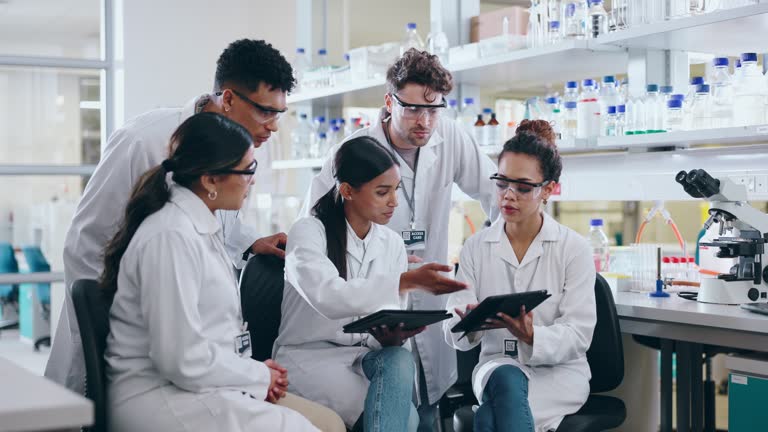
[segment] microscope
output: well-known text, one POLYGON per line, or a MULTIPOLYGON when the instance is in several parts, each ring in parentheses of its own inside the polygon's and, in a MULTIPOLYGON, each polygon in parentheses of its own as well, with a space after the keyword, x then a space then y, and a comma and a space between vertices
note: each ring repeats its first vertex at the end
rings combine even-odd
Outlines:
POLYGON ((738 258, 738 263, 731 268, 729 274, 720 274, 716 277, 702 279, 697 300, 704 303, 727 304, 768 303, 768 266, 763 265, 767 258, 766 247, 768 240, 768 216, 748 204, 746 187, 727 178, 715 179, 702 169, 695 169, 688 172, 680 171, 675 179, 691 197, 710 200, 709 218, 703 226, 706 230, 714 223, 719 223, 719 237, 710 242, 700 244, 718 249, 717 258, 738 258))

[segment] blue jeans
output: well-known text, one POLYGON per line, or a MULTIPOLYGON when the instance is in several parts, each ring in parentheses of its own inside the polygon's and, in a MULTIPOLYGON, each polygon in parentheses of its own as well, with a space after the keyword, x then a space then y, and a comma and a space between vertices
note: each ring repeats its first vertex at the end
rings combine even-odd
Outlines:
POLYGON ((363 359, 362 364, 363 370, 370 383, 365 401, 363 416, 364 420, 364 431, 369 432, 415 432, 418 426, 418 415, 412 401, 415 371, 415 366, 412 355, 409 351, 401 347, 386 347, 380 350, 368 353, 363 359))
POLYGON ((482 397, 482 403, 476 413, 474 420, 474 432, 506 431, 521 432, 534 432, 534 423, 528 399, 528 380, 524 373, 517 367, 509 365, 503 365, 494 370, 484 389, 482 397))

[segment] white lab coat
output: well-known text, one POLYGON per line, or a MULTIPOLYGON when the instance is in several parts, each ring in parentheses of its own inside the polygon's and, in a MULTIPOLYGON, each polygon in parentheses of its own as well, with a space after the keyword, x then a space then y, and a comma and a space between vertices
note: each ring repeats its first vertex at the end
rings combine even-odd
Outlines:
POLYGON ((252 431, 256 430, 293 431, 316 431, 313 425, 297 412, 265 401, 270 383, 270 372, 266 365, 235 353, 235 337, 241 333, 242 318, 238 288, 221 236, 221 224, 200 198, 188 189, 173 184, 171 201, 143 222, 132 239, 120 263, 117 292, 110 310, 110 330, 106 351, 110 421, 112 431, 252 431))
POLYGON ((364 239, 360 240, 348 224, 347 241, 347 255, 348 275, 347 280, 341 278, 335 266, 327 256, 327 246, 324 227, 318 219, 309 217, 298 220, 289 232, 286 252, 285 287, 282 304, 282 316, 279 335, 275 343, 273 356, 277 362, 289 370, 291 392, 323 405, 338 413, 349 427, 354 424, 362 412, 369 383, 361 368, 362 356, 381 347, 374 338, 365 334, 345 334, 341 327, 357 319, 382 309, 403 309, 408 297, 399 293, 400 274, 407 270, 407 258, 401 237, 386 227, 374 224, 364 239))
POLYGON ((590 345, 596 321, 594 289, 595 271, 588 243, 583 237, 544 214, 544 224, 520 263, 504 231, 504 221, 500 218, 493 225, 468 239, 461 253, 458 279, 468 283, 470 289, 451 294, 447 304, 454 317, 443 324, 446 340, 458 349, 468 350, 482 342, 481 356, 473 374, 473 389, 478 400, 482 400, 483 390, 492 372, 501 365, 512 365, 520 368, 529 377, 529 400, 537 432, 557 429, 564 415, 576 412, 587 399, 589 392, 590 369, 585 355, 590 345), (488 296, 547 289, 553 295, 533 310, 534 342, 532 347, 521 342, 518 346, 519 354, 517 359, 505 355, 505 342, 517 339, 507 330, 499 329, 474 333, 460 340, 461 333, 451 333, 450 329, 460 320, 453 308, 464 310, 467 304, 478 303, 488 296))
MULTIPOLYGON (((495 204, 496 194, 493 183, 489 178, 496 170, 496 166, 489 157, 482 153, 476 144, 457 122, 441 118, 437 127, 428 143, 421 148, 417 166, 415 195, 416 211, 415 219, 416 229, 427 229, 427 242, 425 250, 414 252, 426 262, 446 263, 448 251, 448 224, 452 202, 451 195, 454 182, 469 196, 480 201, 486 213, 491 215, 491 221, 499 214, 495 204)), ((424 372, 430 404, 436 403, 457 378, 455 353, 445 342, 439 326, 431 326, 414 338, 424 372)), ((414 173, 403 159, 395 153, 399 161, 403 186, 398 192, 398 205, 390 222, 387 226, 399 234, 404 230, 410 229, 410 209, 402 192, 405 188, 412 197, 414 173)), ((313 180, 302 211, 302 215, 308 215, 312 206, 334 185, 333 170, 333 157, 339 146, 332 149, 321 171, 313 180)), ((413 310, 436 310, 445 308, 447 296, 436 296, 422 292, 413 292, 410 296, 413 310)), ((361 136, 370 136, 377 139, 385 148, 392 149, 388 144, 379 118, 371 127, 359 130, 344 141, 361 136)), ((382 116, 386 115, 386 111, 382 109, 382 116)))
MULTIPOLYGON (((98 279, 103 269, 103 251, 108 241, 114 236, 121 221, 133 186, 145 172, 161 163, 168 156, 170 136, 182 122, 193 115, 199 97, 180 108, 158 109, 139 116, 130 121, 110 137, 102 157, 81 198, 65 239, 64 253, 65 281, 66 291, 64 304, 44 375, 78 393, 84 392, 84 364, 79 329, 71 297, 71 285, 77 279, 98 279)), ((240 224, 236 211, 223 211, 217 214, 224 228, 225 245, 235 265, 241 264, 241 255, 259 237, 251 227, 240 224)))

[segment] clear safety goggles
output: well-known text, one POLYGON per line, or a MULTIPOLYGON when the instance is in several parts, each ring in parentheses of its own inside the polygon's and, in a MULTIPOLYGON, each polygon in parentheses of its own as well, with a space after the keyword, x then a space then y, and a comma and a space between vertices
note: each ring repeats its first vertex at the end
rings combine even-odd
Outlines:
POLYGON ((497 192, 500 197, 505 196, 509 190, 521 201, 529 201, 538 198, 541 194, 542 188, 550 183, 550 180, 546 180, 540 183, 533 183, 519 180, 515 180, 507 178, 498 174, 495 174, 489 178, 495 183, 497 192))
POLYGON ((397 94, 391 93, 390 95, 394 98, 397 103, 394 106, 400 116, 405 119, 414 120, 425 118, 430 120, 434 120, 438 118, 442 112, 447 106, 447 102, 444 97, 441 103, 436 105, 424 104, 412 104, 404 102, 398 98, 397 94))

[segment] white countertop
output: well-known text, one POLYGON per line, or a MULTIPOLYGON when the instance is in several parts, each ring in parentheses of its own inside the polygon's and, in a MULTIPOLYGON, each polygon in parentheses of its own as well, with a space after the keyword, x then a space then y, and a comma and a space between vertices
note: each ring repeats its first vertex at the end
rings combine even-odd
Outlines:
POLYGON ((78 429, 82 426, 93 424, 93 405, 91 401, 43 377, 38 376, 24 369, 0 356, 0 426, 0 432, 13 432, 70 429, 78 429))
POLYGON ((688 300, 678 297, 676 293, 671 293, 669 298, 650 298, 647 293, 625 292, 614 292, 615 301, 618 314, 620 318, 632 318, 694 325, 745 331, 764 334, 768 334, 768 316, 747 311, 737 306, 700 303, 696 301, 688 300))

